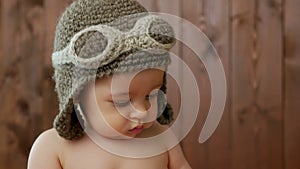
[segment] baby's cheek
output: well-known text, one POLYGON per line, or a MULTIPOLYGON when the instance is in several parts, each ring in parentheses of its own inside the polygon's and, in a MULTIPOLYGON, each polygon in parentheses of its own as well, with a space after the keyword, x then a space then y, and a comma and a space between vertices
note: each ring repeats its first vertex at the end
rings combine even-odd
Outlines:
POLYGON ((118 109, 112 106, 108 107, 107 107, 105 112, 102 114, 105 119, 104 119, 107 123, 113 127, 113 128, 122 124, 124 128, 124 126, 128 121, 128 116, 130 112, 128 109, 118 109))
POLYGON ((111 137, 115 137, 121 135, 125 130, 127 124, 126 119, 119 115, 115 112, 105 112, 104 114, 100 115, 99 114, 98 120, 94 120, 93 127, 99 134, 104 136, 111 137))

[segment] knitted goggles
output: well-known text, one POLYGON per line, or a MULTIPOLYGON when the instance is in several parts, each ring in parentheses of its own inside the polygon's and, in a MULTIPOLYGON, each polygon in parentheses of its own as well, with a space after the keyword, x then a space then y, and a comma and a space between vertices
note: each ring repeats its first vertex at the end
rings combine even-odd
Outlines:
MULTIPOLYGON (((69 45, 66 46, 63 50, 53 53, 52 57, 53 67, 58 66, 62 64, 66 64, 71 63, 78 67, 88 69, 96 69, 111 62, 117 58, 121 53, 134 49, 143 50, 149 50, 153 53, 160 54, 165 53, 174 46, 174 41, 167 43, 161 43, 150 35, 154 33, 149 31, 152 24, 164 22, 160 17, 153 15, 147 15, 138 19, 133 28, 127 32, 123 32, 111 26, 101 24, 95 26, 91 26, 76 33, 70 41, 69 45), (101 34, 103 38, 101 40, 103 45, 104 42, 106 45, 102 51, 98 52, 96 56, 85 58, 87 57, 79 57, 75 50, 75 46, 79 38, 85 34, 90 32, 96 32, 101 34)), ((169 34, 164 36, 170 36, 169 34)))

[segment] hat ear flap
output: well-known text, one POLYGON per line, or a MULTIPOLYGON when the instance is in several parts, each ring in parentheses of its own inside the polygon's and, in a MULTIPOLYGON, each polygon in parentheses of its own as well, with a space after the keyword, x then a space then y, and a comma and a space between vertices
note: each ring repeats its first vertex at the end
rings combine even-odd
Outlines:
MULTIPOLYGON (((168 124, 169 124, 174 120, 173 117, 173 111, 171 106, 167 101, 164 95, 159 95, 158 98, 158 111, 160 116, 157 119, 158 122, 163 125, 168 124), (160 113, 161 112, 163 113, 160 113)), ((165 95, 166 93, 166 73, 164 73, 163 82, 163 84, 160 89, 165 95)))
POLYGON ((73 140, 81 138, 84 132, 79 120, 81 120, 82 122, 81 116, 77 116, 76 113, 76 111, 73 106, 72 101, 69 101, 68 107, 63 111, 55 117, 54 123, 54 127, 60 136, 64 138, 69 140, 73 140))

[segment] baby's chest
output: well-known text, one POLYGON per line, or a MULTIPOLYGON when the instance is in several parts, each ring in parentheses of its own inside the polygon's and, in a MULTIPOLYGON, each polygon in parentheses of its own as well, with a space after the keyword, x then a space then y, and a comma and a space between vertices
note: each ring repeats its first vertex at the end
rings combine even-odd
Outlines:
POLYGON ((62 162, 63 168, 64 169, 83 169, 87 168, 92 169, 144 169, 167 169, 168 161, 168 154, 166 153, 161 154, 156 156, 143 159, 137 158, 136 159, 130 158, 121 157, 110 154, 104 151, 100 151, 85 149, 86 150, 83 149, 79 151, 78 150, 70 152, 65 154, 62 162))

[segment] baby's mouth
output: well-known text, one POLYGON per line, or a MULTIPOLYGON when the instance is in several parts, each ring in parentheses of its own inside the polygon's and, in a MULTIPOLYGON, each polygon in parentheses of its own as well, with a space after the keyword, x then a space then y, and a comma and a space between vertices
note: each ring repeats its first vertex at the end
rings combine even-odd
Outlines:
POLYGON ((143 131, 144 127, 142 125, 138 125, 140 126, 137 126, 129 130, 130 133, 135 134, 139 134, 143 131))

